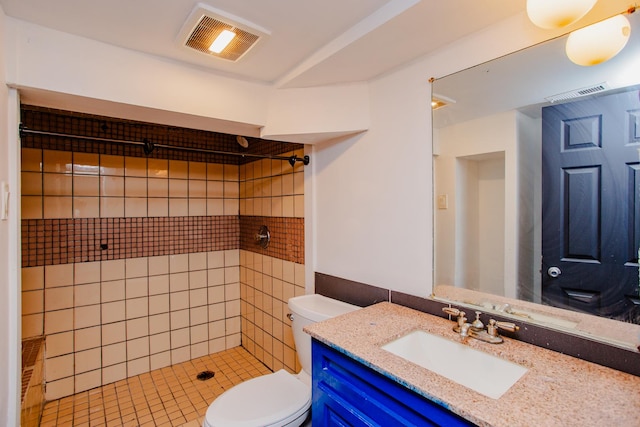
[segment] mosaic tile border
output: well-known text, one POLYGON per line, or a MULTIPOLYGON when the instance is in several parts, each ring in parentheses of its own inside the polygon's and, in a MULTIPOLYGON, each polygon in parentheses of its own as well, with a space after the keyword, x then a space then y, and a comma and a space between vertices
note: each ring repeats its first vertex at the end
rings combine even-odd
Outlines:
POLYGON ((27 267, 154 256, 237 249, 240 235, 240 222, 238 216, 200 216, 194 217, 89 218, 73 219, 28 219, 22 221, 22 267, 27 267))
POLYGON ((243 216, 240 216, 240 249, 246 250, 257 253, 297 263, 304 264, 305 260, 304 227, 304 218, 290 217, 243 216), (256 243, 255 236, 262 225, 266 225, 270 231, 271 237, 269 246, 265 249, 256 243))

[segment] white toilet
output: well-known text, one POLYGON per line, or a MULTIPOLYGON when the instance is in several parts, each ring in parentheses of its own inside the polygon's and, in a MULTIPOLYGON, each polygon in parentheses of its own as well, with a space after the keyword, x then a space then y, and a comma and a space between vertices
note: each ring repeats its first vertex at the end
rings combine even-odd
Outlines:
POLYGON ((276 427, 287 426, 296 427, 302 425, 309 413, 311 404, 311 337, 302 330, 307 325, 358 309, 359 307, 316 294, 293 297, 288 301, 295 345, 302 370, 297 374, 291 374, 283 369, 276 372, 249 380, 235 386, 221 394, 209 407, 202 427, 276 427))

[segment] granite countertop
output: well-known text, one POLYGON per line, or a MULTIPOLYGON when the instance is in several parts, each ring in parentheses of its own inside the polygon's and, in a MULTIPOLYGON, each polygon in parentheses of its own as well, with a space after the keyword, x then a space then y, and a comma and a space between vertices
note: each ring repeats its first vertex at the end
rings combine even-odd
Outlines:
POLYGON ((464 342, 470 347, 504 358, 528 368, 528 372, 499 399, 490 398, 381 349, 380 346, 408 333, 419 329, 460 342, 459 336, 452 330, 454 322, 391 303, 384 302, 308 326, 304 330, 320 341, 360 361, 377 371, 405 385, 429 399, 440 402, 451 411, 480 426, 640 426, 640 377, 635 376, 569 356, 508 338, 502 344, 490 344, 469 338, 464 342))

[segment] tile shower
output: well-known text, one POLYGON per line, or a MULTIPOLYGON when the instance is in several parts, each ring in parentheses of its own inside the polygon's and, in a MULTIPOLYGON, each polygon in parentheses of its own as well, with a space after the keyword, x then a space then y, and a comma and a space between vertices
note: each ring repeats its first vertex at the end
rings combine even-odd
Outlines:
MULTIPOLYGON (((238 157, 162 151, 146 156, 141 148, 39 135, 22 137, 22 261, 23 339, 44 337, 44 370, 45 400, 55 399, 241 345, 270 369, 298 370, 290 326, 286 317, 286 299, 304 293, 304 166, 266 158, 238 164, 238 157), (255 244, 254 235, 263 224, 268 226, 274 239, 266 250, 255 244)), ((132 140, 155 139, 167 144, 238 152, 234 136, 23 106, 22 122, 30 128, 80 135, 132 140)), ((303 145, 252 140, 257 154, 303 154, 303 145)))

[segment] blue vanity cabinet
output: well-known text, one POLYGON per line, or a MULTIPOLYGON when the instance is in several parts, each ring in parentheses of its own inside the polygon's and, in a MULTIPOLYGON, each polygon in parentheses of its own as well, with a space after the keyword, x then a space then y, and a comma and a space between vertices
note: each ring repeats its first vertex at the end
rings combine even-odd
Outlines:
POLYGON ((313 386, 312 409, 312 423, 314 427, 325 426, 378 426, 382 427, 395 426, 470 426, 474 425, 440 405, 423 397, 359 362, 314 339, 312 349, 312 380, 313 386))

